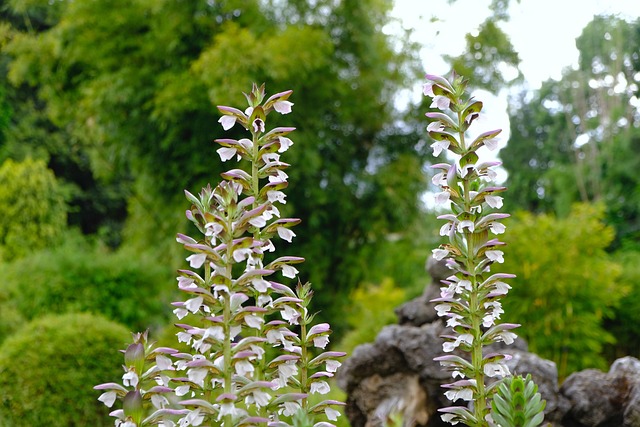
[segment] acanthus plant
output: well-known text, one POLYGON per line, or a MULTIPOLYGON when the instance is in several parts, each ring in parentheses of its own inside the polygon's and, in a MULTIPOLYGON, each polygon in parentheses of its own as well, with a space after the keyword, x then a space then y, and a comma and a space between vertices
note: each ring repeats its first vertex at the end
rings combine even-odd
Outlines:
POLYGON ((293 256, 275 256, 277 239, 291 242, 296 234, 290 229, 301 221, 293 218, 282 218, 277 205, 286 203, 287 166, 279 157, 294 144, 288 137, 294 127, 277 127, 267 131, 267 116, 274 111, 284 115, 291 112, 290 91, 278 93, 265 100, 264 86, 253 85, 251 93, 245 95, 249 105, 245 111, 225 106, 217 107, 222 114, 220 122, 225 131, 239 124, 250 133, 250 138, 215 140, 221 147, 216 151, 223 162, 236 158, 244 166, 222 173, 223 180, 214 188, 207 186, 196 196, 186 191, 187 199, 193 204, 185 214, 201 234, 197 239, 180 233, 176 240, 192 253, 187 259, 191 269, 179 270, 178 288, 188 296, 186 300, 173 303, 179 322, 178 341, 188 346, 189 353, 167 348, 154 349, 138 337, 125 352, 123 386, 111 382, 95 387, 105 391, 99 399, 110 407, 119 396, 123 401, 123 409, 111 412, 120 427, 222 425, 226 427, 264 425, 272 427, 301 426, 330 427, 340 414, 335 408, 343 402, 312 397, 330 392, 329 380, 340 365, 341 352, 325 351, 331 331, 328 323, 314 324, 309 305, 313 293, 309 284, 297 284, 294 289, 279 282, 276 275, 295 280, 298 272, 294 265, 303 262, 304 258, 293 256))
POLYGON ((504 200, 499 195, 506 187, 495 185, 497 161, 481 161, 478 152, 483 146, 490 150, 497 149, 496 137, 502 130, 494 130, 482 133, 474 138, 468 138, 469 127, 479 116, 484 104, 465 95, 467 81, 455 74, 451 80, 428 74, 423 93, 433 99, 431 106, 441 111, 425 113, 431 121, 427 128, 430 137, 435 141, 431 146, 436 157, 445 151, 453 161, 432 165, 438 170, 432 182, 442 190, 435 197, 437 203, 450 206, 450 212, 437 217, 447 222, 440 228, 440 235, 448 238, 448 242, 433 250, 433 257, 438 260, 445 259, 453 274, 443 282, 440 298, 435 299, 437 314, 447 320, 446 324, 454 333, 444 337, 443 351, 447 354, 436 359, 442 366, 451 371, 454 382, 445 385, 447 398, 453 402, 468 402, 461 406, 453 406, 440 409, 444 421, 453 424, 461 423, 468 426, 495 426, 490 413, 492 395, 500 383, 499 379, 511 375, 505 362, 511 357, 498 353, 489 353, 485 347, 496 342, 512 343, 517 336, 511 331, 520 325, 497 322, 503 312, 500 300, 511 288, 504 280, 516 277, 511 274, 502 273, 490 274, 491 264, 504 262, 502 247, 504 243, 493 237, 505 232, 505 227, 501 222, 508 214, 499 212, 504 200))

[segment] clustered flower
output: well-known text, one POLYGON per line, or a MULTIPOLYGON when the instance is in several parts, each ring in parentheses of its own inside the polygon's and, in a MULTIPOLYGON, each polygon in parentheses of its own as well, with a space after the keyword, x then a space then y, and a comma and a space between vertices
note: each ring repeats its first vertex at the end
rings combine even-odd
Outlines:
MULTIPOLYGON (((343 403, 331 400, 314 399, 315 404, 310 403, 310 395, 326 395, 330 390, 328 382, 341 364, 337 359, 345 353, 325 351, 331 331, 329 324, 312 324, 314 315, 307 309, 313 294, 309 284, 298 284, 294 289, 282 283, 278 277, 295 279, 299 273, 295 266, 305 260, 299 256, 275 256, 278 240, 289 242, 297 235, 290 229, 301 220, 281 217, 279 205, 286 204, 287 164, 279 157, 294 144, 288 136, 295 128, 280 126, 267 131, 267 117, 270 112, 289 114, 294 103, 288 101, 291 91, 278 93, 265 100, 264 86, 254 86, 246 96, 249 106, 244 110, 219 105, 222 116, 219 121, 225 131, 239 125, 251 134, 251 138, 215 140, 221 147, 216 151, 223 162, 235 159, 245 161, 246 169, 236 168, 222 174, 223 181, 214 188, 207 186, 197 196, 184 192, 192 205, 185 215, 201 233, 198 239, 179 233, 177 239, 191 254, 186 258, 191 269, 178 270, 178 289, 186 294, 186 299, 173 303, 175 316, 179 319, 177 340, 192 351, 168 350, 144 376, 153 376, 167 396, 160 402, 163 407, 174 401, 177 409, 144 419, 127 413, 127 389, 111 384, 96 387, 107 391, 99 399, 109 406, 113 405, 116 396, 124 395, 124 412, 115 411, 116 426, 129 427, 158 424, 165 427, 211 425, 237 426, 266 425, 289 426, 293 417, 301 417, 317 427, 330 427, 340 414, 334 407, 343 403), (171 376, 161 375, 162 369, 173 371, 171 376)), ((135 387, 141 371, 127 366, 123 384, 135 387)))
POLYGON ((443 421, 453 424, 461 423, 471 426, 485 426, 492 424, 488 404, 495 387, 484 382, 489 378, 500 378, 511 375, 505 361, 511 357, 501 354, 483 352, 483 348, 490 344, 501 341, 510 345, 517 336, 510 330, 520 325, 498 323, 503 312, 500 300, 511 288, 504 280, 516 277, 512 274, 490 273, 491 264, 504 262, 502 247, 504 243, 493 237, 504 233, 505 227, 500 221, 510 215, 498 212, 504 202, 499 194, 507 188, 491 184, 496 178, 495 167, 501 163, 493 161, 481 161, 477 151, 483 146, 490 150, 497 149, 496 137, 501 130, 492 130, 467 140, 469 126, 479 117, 483 103, 465 97, 466 81, 454 75, 452 82, 438 76, 426 75, 428 81, 424 86, 424 94, 432 98, 431 108, 440 110, 425 114, 431 121, 426 130, 434 141, 431 147, 436 157, 445 151, 452 162, 432 165, 437 171, 431 182, 441 189, 435 196, 436 203, 449 208, 450 212, 437 217, 445 221, 439 233, 449 241, 433 251, 435 260, 445 260, 452 273, 443 283, 436 307, 437 314, 444 319, 453 333, 444 337, 443 351, 447 354, 435 359, 452 373, 453 382, 444 386, 446 397, 453 402, 473 402, 473 405, 455 406, 441 409, 443 421))

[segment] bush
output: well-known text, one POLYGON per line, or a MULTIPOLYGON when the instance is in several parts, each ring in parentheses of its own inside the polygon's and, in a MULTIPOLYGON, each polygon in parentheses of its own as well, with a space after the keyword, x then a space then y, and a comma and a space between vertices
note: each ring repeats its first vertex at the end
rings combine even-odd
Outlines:
POLYGON ((33 160, 29 158, 19 164, 10 159, 6 160, 0 168, 0 245, 2 249, 1 254, 3 259, 14 259, 53 244, 67 226, 67 208, 64 198, 64 191, 62 187, 57 181, 53 173, 42 160, 33 160))
POLYGON ((605 346, 615 343, 615 337, 603 327, 604 318, 610 317, 627 290, 619 282, 621 267, 604 251, 614 238, 614 230, 603 223, 604 210, 602 205, 575 205, 566 219, 546 214, 536 216, 529 213, 520 212, 507 223, 505 263, 499 266, 500 271, 513 273, 517 276, 511 283, 513 289, 503 303, 506 321, 523 324, 516 332, 529 342, 530 350, 557 363, 559 376, 563 378, 572 372, 587 368, 607 368, 606 360, 602 355, 605 346))
POLYGON ((394 309, 405 301, 405 291, 401 288, 397 287, 392 279, 386 278, 378 285, 361 285, 352 292, 349 299, 350 307, 346 314, 346 321, 351 329, 344 336, 338 346, 340 350, 350 354, 357 345, 375 341, 376 336, 385 325, 396 323, 397 319, 394 309))
POLYGON ((97 398, 99 394, 92 389, 92 385, 112 380, 122 375, 122 355, 116 350, 123 347, 130 334, 125 327, 99 316, 71 313, 66 315, 46 316, 27 324, 4 342, 0 349, 0 427, 34 427, 111 426, 112 422, 107 415, 109 411, 97 398))
MULTIPOLYGON (((4 278, 0 283, 0 313, 10 309, 16 311, 28 321, 46 314, 73 312, 89 312, 101 314, 134 330, 141 330, 163 323, 163 313, 170 310, 167 304, 168 294, 163 288, 173 292, 172 279, 164 267, 148 257, 123 251, 114 252, 88 243, 80 237, 67 237, 63 246, 35 253, 28 257, 0 265, 0 275, 4 278)), ((12 331, 0 329, 0 340, 12 331)), ((0 316, 0 327, 5 326, 2 322, 4 316, 0 316)))

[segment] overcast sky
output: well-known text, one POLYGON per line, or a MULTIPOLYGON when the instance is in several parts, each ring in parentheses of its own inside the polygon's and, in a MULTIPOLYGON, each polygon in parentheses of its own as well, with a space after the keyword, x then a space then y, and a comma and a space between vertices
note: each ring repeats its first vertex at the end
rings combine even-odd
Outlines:
MULTIPOLYGON (((510 20, 502 26, 521 58, 521 70, 532 88, 538 88, 540 83, 548 78, 559 78, 563 68, 577 63, 578 55, 575 45, 575 40, 594 15, 604 13, 620 15, 625 18, 634 19, 640 17, 640 0, 520 0, 511 0, 510 20)), ((395 0, 394 15, 401 19, 404 26, 415 30, 414 38, 423 46, 421 55, 426 72, 438 74, 445 74, 450 70, 440 58, 443 53, 455 55, 460 54, 465 47, 464 36, 478 27, 490 14, 488 7, 490 0, 457 0, 450 5, 448 0, 395 0), (438 18, 439 22, 430 22, 433 16, 438 18)))
MULTIPOLYGON (((510 19, 501 26, 509 37, 521 60, 520 68, 523 73, 527 88, 537 89, 543 81, 550 78, 559 79, 565 67, 577 65, 578 57, 575 40, 596 14, 614 14, 630 20, 638 19, 640 15, 640 0, 519 0, 511 0, 510 19)), ((465 34, 475 30, 490 14, 488 7, 490 0, 457 0, 452 4, 447 0, 395 0, 394 16, 398 18, 403 26, 414 30, 413 39, 422 46, 420 54, 425 73, 445 75, 451 70, 441 57, 444 53, 455 56, 459 55, 465 47, 465 34), (438 20, 431 22, 434 17, 438 20)), ((473 95, 484 102, 484 113, 476 123, 477 133, 494 129, 503 129, 499 142, 500 148, 508 144, 509 128, 507 92, 497 94, 478 92, 473 95)), ((422 95, 419 87, 411 89, 409 96, 415 98, 422 95)), ((424 199, 427 206, 433 206, 432 194, 426 193, 424 199)), ((500 153, 483 152, 481 156, 494 157, 500 153)), ((501 171, 499 181, 506 179, 506 173, 501 171)))

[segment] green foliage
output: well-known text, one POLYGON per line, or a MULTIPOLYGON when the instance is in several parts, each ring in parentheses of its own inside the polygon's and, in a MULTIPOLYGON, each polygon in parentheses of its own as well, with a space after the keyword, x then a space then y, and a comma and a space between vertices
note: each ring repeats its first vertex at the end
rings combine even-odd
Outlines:
POLYGON ((529 373, 525 379, 521 376, 512 377, 514 376, 503 378, 492 400, 492 410, 491 414, 493 419, 498 425, 507 427, 537 427, 544 421, 544 409, 546 405, 546 401, 542 400, 537 386, 529 373))
POLYGON ((608 347, 606 351, 609 361, 628 355, 640 358, 640 331, 638 327, 640 323, 640 251, 624 248, 612 254, 613 259, 622 266, 622 273, 619 279, 619 286, 627 290, 626 295, 621 299, 612 316, 606 322, 606 329, 616 337, 617 343, 615 347, 608 347))
POLYGON ((47 167, 43 161, 28 159, 18 163, 9 159, 4 162, 0 168, 0 245, 2 258, 8 260, 21 257, 36 250, 54 244, 66 227, 67 210, 62 187, 58 184, 54 175, 47 167))
POLYGON ((465 36, 467 46, 462 55, 458 57, 447 57, 453 68, 458 74, 470 78, 474 85, 496 93, 502 88, 522 80, 523 76, 517 67, 520 62, 519 56, 513 47, 508 37, 497 24, 494 18, 490 18, 481 24, 477 34, 469 34, 465 36))
POLYGON ((518 333, 528 342, 530 350, 557 363, 560 379, 574 371, 590 367, 606 368, 605 360, 602 355, 603 346, 616 342, 614 336, 603 328, 604 317, 609 317, 627 290, 619 284, 620 266, 604 251, 613 239, 613 228, 603 225, 604 209, 602 205, 576 204, 568 216, 561 219, 549 214, 534 215, 530 213, 520 212, 508 222, 504 240, 508 245, 505 250, 505 263, 500 266, 500 270, 516 274, 511 292, 504 302, 505 318, 510 322, 523 324, 518 333))
POLYGON ((640 199, 638 171, 640 158, 636 155, 640 146, 640 134, 634 98, 638 96, 637 77, 640 67, 637 51, 640 44, 640 21, 630 22, 611 16, 599 16, 586 26, 576 43, 580 52, 579 69, 565 69, 560 81, 548 80, 537 92, 521 94, 511 109, 511 138, 501 157, 509 174, 507 186, 512 190, 511 206, 538 212, 554 212, 561 216, 566 215, 574 202, 604 202, 606 206, 606 222, 616 228, 615 248, 638 240, 640 227, 640 199))
MULTIPOLYGON (((318 261, 305 266, 300 274, 320 291, 316 303, 323 308, 321 317, 333 317, 343 309, 331 294, 347 295, 351 288, 366 280, 372 255, 379 252, 389 234, 404 231, 417 215, 419 194, 424 190, 420 180, 396 178, 420 174, 425 153, 416 149, 416 131, 399 131, 390 97, 416 75, 417 60, 408 51, 409 45, 383 32, 392 4, 391 0, 292 2, 245 0, 175 2, 171 0, 56 2, 49 6, 39 0, 10 3, 0 18, 11 26, 11 36, 1 54, 7 70, 0 70, 10 83, 9 101, 16 106, 9 139, 0 154, 30 153, 59 162, 56 173, 78 186, 76 223, 87 233, 104 230, 105 239, 115 246, 120 244, 118 233, 124 222, 123 244, 141 251, 156 248, 161 261, 175 263, 170 237, 176 230, 187 231, 184 220, 177 215, 181 190, 195 191, 222 170, 211 148, 201 144, 223 136, 221 128, 210 126, 219 118, 211 104, 235 104, 252 81, 266 81, 267 88, 290 87, 298 94, 292 125, 298 128, 291 163, 306 165, 291 172, 288 202, 283 214, 301 218, 300 237, 291 250, 318 261), (335 214, 337 208, 349 215, 335 214)), ((225 137, 237 137, 237 129, 225 137)))
POLYGON ((111 252, 103 248, 89 244, 81 238, 66 236, 66 243, 59 247, 37 252, 28 257, 0 265, 3 280, 0 284, 0 314, 0 340, 11 332, 11 327, 15 325, 8 313, 17 313, 21 319, 31 320, 46 314, 74 312, 90 312, 103 315, 135 330, 140 330, 161 322, 164 303, 168 295, 162 289, 171 289, 172 280, 164 266, 141 254, 124 251, 111 252))
POLYGON ((101 317, 85 314, 68 313, 64 315, 43 317, 26 325, 5 341, 0 348, 0 389, 4 391, 0 396, 0 427, 31 427, 109 426, 113 423, 107 417, 108 409, 96 400, 97 396, 90 386, 122 375, 121 357, 115 349, 121 348, 129 335, 125 327, 101 317))
POLYGON ((346 320, 351 329, 346 333, 338 346, 341 350, 350 353, 358 345, 374 341, 382 326, 397 322, 394 309, 405 300, 405 293, 403 289, 397 287, 392 279, 386 278, 378 285, 362 285, 352 291, 349 300, 349 308, 346 314, 346 320))

